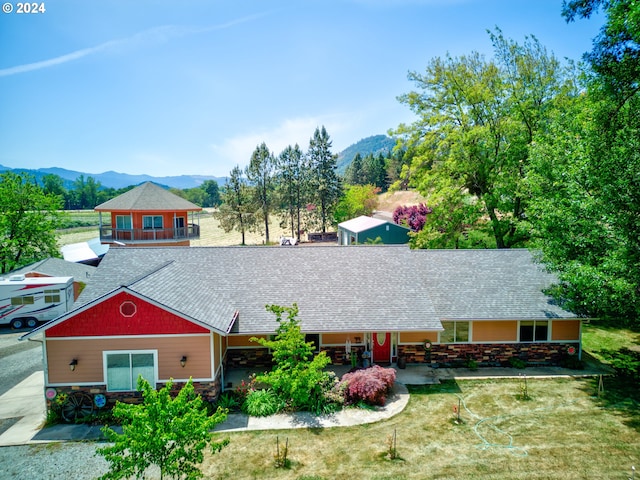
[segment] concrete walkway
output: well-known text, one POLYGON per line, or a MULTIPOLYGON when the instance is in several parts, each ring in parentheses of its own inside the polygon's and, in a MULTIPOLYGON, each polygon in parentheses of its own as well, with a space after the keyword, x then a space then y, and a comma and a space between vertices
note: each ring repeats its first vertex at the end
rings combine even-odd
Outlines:
MULTIPOLYGON (((523 374, 530 378, 570 378, 611 374, 611 371, 600 363, 588 361, 585 370, 570 370, 559 367, 529 367, 521 370, 509 368, 480 368, 474 371, 463 368, 433 368, 423 365, 410 365, 405 369, 396 369, 396 383, 393 394, 387 401, 385 406, 370 410, 352 408, 346 409, 331 415, 315 416, 308 413, 282 414, 260 418, 237 414, 230 414, 225 422, 217 426, 216 431, 269 430, 300 428, 324 428, 356 425, 376 422, 395 416, 405 408, 409 399, 409 394, 405 385, 415 385, 436 384, 448 379, 460 380, 494 378, 520 378, 523 374)), ((0 397, 0 431, 4 431, 0 436, 0 446, 22 445, 65 441, 96 440, 103 439, 99 426, 59 424, 50 427, 42 428, 46 417, 45 408, 43 372, 36 372, 9 391, 0 397)), ((235 378, 226 378, 233 383, 247 377, 250 372, 235 371, 235 378)), ((340 376, 347 372, 336 367, 336 374, 340 376)))
POLYGON ((19 445, 29 443, 42 427, 46 418, 44 392, 44 382, 43 371, 34 373, 0 397, 0 422, 14 425, 0 435, 0 446, 19 445))

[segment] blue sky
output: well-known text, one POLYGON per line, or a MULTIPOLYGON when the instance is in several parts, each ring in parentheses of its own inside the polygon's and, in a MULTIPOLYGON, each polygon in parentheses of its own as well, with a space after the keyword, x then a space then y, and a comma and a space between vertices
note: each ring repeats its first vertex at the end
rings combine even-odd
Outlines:
POLYGON ((569 24, 560 16, 561 0, 77 0, 46 0, 44 14, 18 14, 14 12, 0 14, 0 164, 10 167, 37 168, 54 166, 91 173, 113 170, 124 173, 161 176, 187 174, 226 176, 235 165, 246 166, 255 147, 263 141, 277 155, 288 145, 298 143, 305 152, 316 126, 326 125, 335 154, 364 137, 382 133, 415 117, 396 99, 414 87, 407 79, 408 70, 422 71, 430 59, 450 53, 453 57, 476 51, 493 56, 487 30, 498 26, 507 38, 522 41, 530 33, 558 57, 577 60, 590 48, 603 20, 598 17, 569 24))

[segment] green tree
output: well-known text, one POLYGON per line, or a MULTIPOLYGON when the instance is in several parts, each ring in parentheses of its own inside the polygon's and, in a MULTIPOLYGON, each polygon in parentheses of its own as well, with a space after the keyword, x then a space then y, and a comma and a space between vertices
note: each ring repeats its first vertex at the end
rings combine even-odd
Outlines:
POLYGON ((594 44, 594 50, 586 55, 590 69, 585 76, 586 87, 583 94, 561 115, 555 117, 548 134, 538 138, 532 152, 533 159, 529 183, 533 193, 531 221, 536 233, 536 245, 540 247, 543 261, 556 273, 561 281, 555 293, 573 311, 590 317, 616 318, 640 324, 640 180, 640 82, 640 4, 626 0, 614 1, 583 0, 564 3, 564 14, 569 22, 577 17, 588 17, 601 6, 604 10, 607 20, 594 44))
POLYGON ((84 175, 80 175, 74 182, 74 194, 76 203, 75 203, 74 208, 83 209, 93 209, 98 203, 98 192, 101 188, 101 184, 92 177, 90 176, 85 180, 84 175))
POLYGON ((280 399, 292 410, 308 410, 320 413, 327 401, 324 395, 328 388, 332 386, 330 374, 323 369, 332 362, 324 351, 314 356, 314 347, 313 342, 306 342, 297 317, 299 311, 296 303, 289 307, 274 305, 267 305, 266 309, 275 315, 278 325, 274 340, 253 337, 251 340, 272 351, 274 366, 271 371, 256 377, 257 382, 268 384, 280 399), (286 313, 287 319, 283 319, 286 313))
POLYGON ((235 230, 241 233, 241 244, 245 246, 245 237, 246 231, 252 227, 256 220, 255 210, 252 208, 250 187, 247 184, 240 167, 236 166, 232 170, 222 193, 222 198, 223 202, 218 211, 213 216, 219 220, 221 226, 226 233, 235 230))
MULTIPOLYGON (((523 245, 529 237, 523 221, 526 217, 526 202, 521 189, 528 161, 528 148, 536 132, 543 126, 558 96, 564 94, 571 84, 566 69, 533 37, 527 37, 523 45, 505 39, 498 30, 490 35, 494 46, 495 59, 490 61, 474 51, 470 56, 435 58, 428 65, 425 74, 411 72, 409 76, 421 90, 401 96, 400 100, 420 116, 419 120, 409 127, 401 125, 397 133, 408 139, 410 148, 415 148, 416 153, 411 166, 412 181, 424 196, 435 196, 428 202, 437 210, 453 211, 452 206, 478 204, 480 209, 467 208, 464 215, 473 227, 483 229, 487 221, 499 249, 523 245)), ((417 235, 433 235, 438 231, 455 232, 457 227, 448 226, 447 216, 435 214, 430 220, 431 227, 417 235), (444 220, 445 224, 434 224, 438 220, 444 220)))
POLYGON ((357 152, 352 161, 347 168, 345 175, 345 180, 347 184, 354 185, 363 185, 365 182, 365 174, 363 166, 363 161, 361 156, 359 152, 357 152))
POLYGON ((264 142, 253 151, 250 162, 246 169, 246 176, 252 187, 253 197, 253 201, 256 207, 256 214, 261 215, 265 234, 265 243, 269 244, 269 218, 274 208, 275 175, 274 171, 275 167, 275 159, 273 155, 269 150, 264 142))
MULTIPOLYGON (((412 159, 415 154, 415 148, 409 148, 407 144, 413 141, 408 134, 403 141, 404 145, 395 148, 385 163, 386 177, 389 190, 395 191, 402 190, 406 191, 409 187, 411 172, 410 167, 412 159)), ((400 126, 399 130, 404 127, 400 126)))
POLYGON ((201 186, 202 190, 206 193, 205 201, 204 202, 203 207, 216 207, 220 205, 221 201, 219 187, 218 182, 214 180, 205 180, 201 186))
POLYGON ((386 164, 384 155, 380 152, 378 155, 368 154, 363 161, 363 167, 365 179, 364 184, 369 184, 379 188, 382 192, 387 190, 386 172, 386 164))
POLYGON ((380 189, 372 185, 352 185, 347 187, 343 196, 337 206, 335 212, 335 221, 339 223, 352 218, 363 215, 368 216, 372 215, 376 209, 378 204, 378 195, 380 189))
POLYGON ((44 193, 50 195, 56 195, 64 198, 66 190, 64 186, 64 181, 60 176, 53 174, 47 174, 42 177, 42 181, 43 189, 44 193))
POLYGON ((219 407, 213 415, 209 416, 202 399, 194 390, 191 379, 185 384, 174 399, 171 395, 172 381, 167 382, 160 390, 155 390, 141 375, 138 379, 138 390, 142 391, 143 403, 139 404, 117 403, 113 410, 113 415, 122 422, 122 434, 106 426, 101 430, 112 445, 97 448, 97 453, 103 456, 110 465, 110 471, 100 478, 107 480, 111 480, 135 477, 143 478, 148 468, 155 464, 160 470, 160 478, 167 476, 192 479, 203 477, 198 465, 204 460, 203 449, 209 445, 213 451, 218 451, 227 444, 228 440, 213 443, 211 430, 226 419, 228 413, 219 407))
POLYGON ((316 205, 316 210, 319 216, 319 223, 322 232, 326 232, 327 227, 330 223, 333 212, 341 196, 342 190, 340 179, 337 173, 337 156, 331 153, 331 149, 332 143, 324 126, 316 129, 313 136, 310 140, 309 149, 307 153, 309 161, 310 175, 310 186, 314 196, 313 200, 316 205))
POLYGON ((14 269, 48 257, 60 257, 56 239, 56 230, 62 226, 61 199, 58 195, 45 193, 35 182, 31 176, 21 175, 9 171, 0 174, 0 273, 6 273, 14 269))
POLYGON ((301 231, 301 212, 305 204, 305 200, 307 196, 306 185, 308 177, 304 156, 297 143, 294 147, 288 146, 282 151, 277 160, 277 188, 282 206, 283 218, 283 224, 289 223, 292 236, 299 239, 301 231))

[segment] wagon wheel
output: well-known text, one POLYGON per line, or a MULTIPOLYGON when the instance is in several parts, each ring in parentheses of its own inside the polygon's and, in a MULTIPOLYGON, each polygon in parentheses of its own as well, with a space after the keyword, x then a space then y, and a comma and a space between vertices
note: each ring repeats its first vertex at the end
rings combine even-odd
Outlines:
POLYGON ((71 423, 84 418, 92 414, 94 409, 92 398, 88 394, 76 392, 69 395, 62 406, 61 411, 62 418, 67 422, 71 423))

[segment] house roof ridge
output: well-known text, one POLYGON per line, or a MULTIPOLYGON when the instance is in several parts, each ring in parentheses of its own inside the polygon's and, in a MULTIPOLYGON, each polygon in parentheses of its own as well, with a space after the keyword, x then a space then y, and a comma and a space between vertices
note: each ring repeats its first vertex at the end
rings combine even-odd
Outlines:
POLYGON ((147 271, 135 277, 129 281, 121 284, 121 286, 129 288, 135 284, 150 276, 159 271, 174 263, 176 260, 167 260, 147 271))

